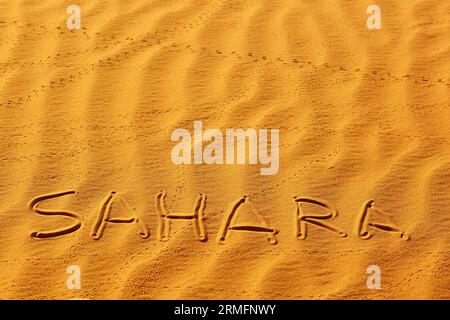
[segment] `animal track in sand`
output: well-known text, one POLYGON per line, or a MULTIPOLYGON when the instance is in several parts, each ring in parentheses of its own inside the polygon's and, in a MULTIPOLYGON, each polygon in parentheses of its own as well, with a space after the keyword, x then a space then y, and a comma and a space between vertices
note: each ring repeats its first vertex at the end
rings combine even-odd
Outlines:
MULTIPOLYGON (((50 89, 65 87, 68 84, 82 79, 86 76, 91 74, 98 67, 104 67, 113 66, 122 61, 121 56, 124 54, 116 54, 113 59, 109 57, 104 60, 100 59, 94 62, 84 66, 76 72, 70 74, 66 77, 60 77, 57 79, 50 80, 44 84, 41 84, 38 89, 33 89, 28 94, 14 98, 7 98, 2 102, 0 102, 0 107, 9 107, 21 105, 25 102, 29 102, 34 98, 40 97, 40 92, 45 92, 50 89)), ((450 87, 450 83, 444 83, 441 78, 437 81, 430 81, 421 77, 421 81, 417 80, 413 80, 415 84, 419 84, 424 83, 430 86, 438 84, 442 84, 450 87)), ((368 74, 361 75, 371 81, 384 81, 387 79, 381 78, 382 79, 370 78, 368 74)), ((411 79, 405 76, 401 78, 395 78, 395 80, 402 81, 406 78, 411 79)), ((308 63, 307 66, 311 66, 313 68, 317 68, 319 67, 308 63)), ((128 52, 124 55, 127 56, 128 52)))
MULTIPOLYGON (((141 40, 135 40, 135 36, 130 35, 121 37, 125 40, 125 46, 132 46, 133 48, 87 64, 82 65, 79 71, 71 74, 64 78, 53 79, 28 93, 24 96, 15 97, 6 97, 4 101, 0 102, 0 107, 9 107, 17 105, 21 105, 25 102, 31 101, 33 97, 39 97, 38 92, 63 86, 68 83, 83 79, 87 75, 94 71, 96 67, 101 66, 106 67, 115 65, 123 60, 134 56, 142 52, 150 47, 157 46, 163 49, 170 47, 177 48, 184 50, 190 50, 194 53, 202 52, 207 54, 207 57, 234 58, 238 60, 247 60, 246 63, 253 62, 267 64, 298 65, 298 68, 308 67, 315 70, 324 68, 329 69, 332 74, 339 73, 345 73, 357 77, 361 77, 370 81, 410 81, 417 85, 425 85, 429 86, 440 85, 450 86, 450 82, 444 82, 444 76, 437 76, 436 79, 431 79, 421 75, 400 74, 394 75, 390 72, 379 69, 371 69, 364 71, 358 68, 351 70, 348 66, 334 65, 329 63, 315 64, 311 61, 301 61, 297 58, 284 57, 282 53, 276 58, 263 55, 258 59, 253 58, 257 56, 251 52, 243 53, 238 53, 234 51, 226 55, 222 49, 208 49, 203 46, 199 48, 195 49, 190 44, 186 45, 182 42, 177 43, 175 42, 169 43, 171 39, 176 38, 180 29, 186 28, 175 27, 170 30, 164 30, 173 33, 169 36, 166 36, 160 39, 160 30, 148 33, 141 40)), ((85 53, 90 55, 97 50, 101 49, 99 46, 92 49, 77 50, 73 52, 78 54, 85 53)), ((37 66, 44 61, 41 59, 39 62, 35 61, 27 63, 20 63, 20 68, 37 66)), ((63 55, 59 53, 54 56, 48 56, 46 60, 53 60, 63 55)), ((113 48, 115 49, 123 43, 117 40, 113 48)), ((8 69, 15 70, 8 67, 11 62, 7 62, 4 71, 8 69)), ((73 53, 66 53, 65 56, 73 56, 73 53)), ((55 64, 60 63, 56 60, 55 64)), ((102 48, 109 48, 108 46, 102 48)))
MULTIPOLYGON (((39 97, 38 92, 45 91, 49 88, 61 87, 65 85, 66 82, 74 82, 77 77, 80 80, 91 73, 98 66, 112 66, 124 59, 134 56, 148 48, 154 46, 165 48, 164 44, 171 45, 166 43, 175 36, 179 36, 181 27, 175 27, 171 29, 158 30, 152 33, 147 33, 143 39, 135 40, 131 35, 125 38, 130 40, 128 45, 135 47, 121 53, 117 53, 112 56, 104 58, 105 61, 99 59, 93 63, 84 64, 82 68, 83 69, 68 75, 64 78, 60 78, 57 80, 51 80, 48 82, 40 85, 39 89, 32 90, 29 94, 15 98, 6 98, 3 103, 0 100, 0 107, 10 107, 20 105, 25 101, 31 101, 33 97, 39 97), (173 33, 169 35, 160 36, 161 32, 168 33, 173 33), (152 42, 148 41, 150 37, 154 41, 152 42)), ((216 10, 223 4, 220 0, 218 5, 216 4, 213 9, 209 8, 213 5, 208 6, 209 9, 202 12, 196 16, 201 18, 201 17, 212 14, 216 10)), ((85 49, 83 53, 90 53, 89 49, 85 49)), ((103 50, 109 48, 109 46, 103 46, 103 50)), ((30 65, 38 65, 34 62, 31 62, 30 65)), ((52 57, 48 55, 47 60, 50 60, 52 57)), ((53 58, 60 57, 58 53, 53 58)), ((98 46, 94 50, 100 49, 98 46)))

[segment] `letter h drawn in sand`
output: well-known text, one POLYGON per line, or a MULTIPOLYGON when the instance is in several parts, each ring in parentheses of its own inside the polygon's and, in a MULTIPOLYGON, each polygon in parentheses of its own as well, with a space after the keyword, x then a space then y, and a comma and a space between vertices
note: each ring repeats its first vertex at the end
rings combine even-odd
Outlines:
POLYGON ((205 216, 204 212, 206 205, 206 195, 200 194, 196 202, 194 209, 192 213, 186 213, 176 212, 170 213, 166 205, 165 201, 167 194, 163 189, 155 196, 155 204, 157 212, 159 217, 159 221, 158 236, 161 241, 168 241, 170 238, 170 234, 171 224, 172 220, 193 220, 194 224, 196 239, 203 242, 207 240, 207 237, 203 220, 207 216, 205 216))
POLYGON ((323 222, 320 220, 329 220, 333 219, 338 216, 338 211, 334 208, 323 201, 318 200, 310 198, 306 198, 294 197, 294 200, 297 206, 295 213, 295 217, 296 233, 297 238, 301 240, 306 239, 307 233, 307 224, 311 224, 337 234, 341 237, 347 237, 347 234, 345 232, 323 222), (327 209, 328 213, 319 215, 317 214, 307 214, 302 207, 301 203, 307 203, 327 209))
POLYGON ((386 232, 391 232, 398 235, 403 240, 407 241, 411 238, 407 233, 396 227, 391 223, 389 224, 383 223, 369 222, 370 212, 371 211, 383 217, 387 218, 387 214, 383 210, 379 209, 374 206, 374 200, 368 200, 363 206, 361 213, 358 218, 356 226, 356 232, 359 238, 363 240, 366 240, 372 237, 374 233, 369 230, 372 229, 378 230, 386 232))
POLYGON ((279 231, 274 228, 268 227, 268 224, 264 221, 263 217, 259 215, 256 209, 250 201, 249 196, 245 195, 233 204, 229 206, 223 220, 217 239, 220 244, 225 242, 228 231, 236 231, 253 232, 264 233, 268 235, 268 239, 269 243, 273 245, 277 244, 277 240, 275 236, 279 231), (238 215, 237 212, 240 206, 245 203, 250 204, 253 210, 252 211, 256 217, 258 217, 261 222, 261 225, 256 225, 238 224, 236 223, 238 215))

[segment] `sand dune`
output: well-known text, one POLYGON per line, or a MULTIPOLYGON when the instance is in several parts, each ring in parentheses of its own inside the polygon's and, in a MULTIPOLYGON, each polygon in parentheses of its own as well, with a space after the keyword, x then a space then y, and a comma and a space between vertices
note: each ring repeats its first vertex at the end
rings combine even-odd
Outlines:
MULTIPOLYGON (((0 279, 0 299, 376 299, 450 299, 449 253, 450 159, 449 57, 450 2, 417 0, 377 1, 382 10, 382 30, 367 30, 366 9, 373 1, 225 0, 77 1, 82 10, 82 29, 70 31, 66 26, 68 2, 0 1, 0 124, 2 129, 0 139, 0 265, 4 275, 0 279), (209 128, 280 128, 280 167, 277 175, 260 176, 259 167, 250 165, 175 165, 171 160, 171 132, 179 127, 191 129, 196 119, 209 128), (323 201, 339 211, 334 219, 322 221, 336 230, 331 230, 307 223, 306 239, 297 239, 297 205, 294 196, 323 201), (167 193, 165 200, 169 214, 192 216, 200 193, 206 195, 204 227, 208 238, 199 242, 192 220, 169 219, 170 239, 157 237, 160 224, 154 198, 162 189, 167 193), (374 199, 374 208, 370 208, 370 222, 401 229, 399 233, 365 225, 375 234, 365 241, 358 236, 358 219, 367 200, 374 199), (369 290, 366 285, 368 265, 378 265, 382 271, 381 290, 369 290), (81 290, 69 290, 66 285, 68 265, 81 267, 81 290), (69 227, 76 217, 82 217, 79 229, 60 232, 57 237, 36 238, 36 233, 69 227), (249 198, 235 209, 234 230, 223 228, 227 210, 246 194, 249 198), (29 202, 36 197, 64 192, 71 193, 37 205, 45 213, 33 212, 29 202), (134 226, 122 219, 134 217, 149 230, 147 236, 134 226), (96 241, 91 235, 104 214, 104 229, 96 241), (126 202, 115 201, 108 205, 105 199, 112 192, 126 202), (254 226, 277 229, 278 233, 263 232, 254 226), (222 230, 229 230, 224 241, 216 241, 222 230), (76 213, 50 217, 51 211, 76 213), (402 231, 411 237, 407 242, 399 236, 402 231)), ((305 214, 324 214, 326 210, 310 203, 303 206, 305 214)))

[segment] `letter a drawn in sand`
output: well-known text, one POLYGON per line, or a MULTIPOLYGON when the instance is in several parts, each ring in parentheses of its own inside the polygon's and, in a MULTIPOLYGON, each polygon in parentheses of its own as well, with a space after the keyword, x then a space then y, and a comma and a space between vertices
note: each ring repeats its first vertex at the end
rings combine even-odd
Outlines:
POLYGON ((263 218, 257 211, 253 204, 250 201, 249 196, 245 195, 230 206, 227 210, 222 223, 217 239, 218 243, 224 243, 226 239, 227 233, 230 231, 237 231, 252 232, 263 233, 267 234, 269 243, 273 245, 277 244, 277 240, 275 236, 279 232, 277 229, 269 227, 265 220, 263 218), (256 225, 240 224, 236 223, 238 216, 237 211, 242 204, 245 203, 251 205, 252 213, 261 221, 261 225, 256 225))
POLYGON ((356 223, 356 233, 360 239, 366 240, 372 237, 374 233, 370 231, 370 229, 381 230, 379 231, 390 232, 399 235, 400 238, 406 241, 410 239, 409 235, 400 229, 391 224, 372 222, 369 221, 370 211, 372 211, 383 217, 387 217, 387 213, 380 209, 379 209, 374 206, 374 200, 370 200, 365 203, 356 223))
POLYGON ((295 217, 296 233, 297 238, 302 240, 306 239, 307 233, 307 224, 310 224, 319 227, 337 234, 341 237, 347 237, 347 234, 345 232, 323 222, 320 220, 329 220, 333 219, 338 216, 338 211, 334 208, 325 202, 310 198, 306 198, 294 197, 294 200, 297 206, 295 213, 295 217), (306 204, 306 203, 321 207, 326 209, 329 213, 321 214, 307 214, 302 207, 302 203, 306 204))
POLYGON ((196 202, 194 209, 192 213, 186 213, 176 212, 170 213, 165 202, 167 194, 163 189, 155 196, 155 204, 157 212, 159 217, 159 221, 158 236, 161 241, 168 241, 170 238, 170 234, 171 224, 172 220, 193 220, 194 224, 196 238, 203 242, 207 240, 207 237, 203 221, 205 217, 204 211, 206 206, 206 195, 200 194, 196 202))
POLYGON ((132 223, 136 225, 138 229, 140 237, 144 239, 148 238, 150 234, 147 227, 143 221, 136 217, 127 217, 111 218, 110 216, 112 205, 115 202, 120 203, 122 207, 126 209, 127 212, 131 212, 133 211, 131 207, 124 197, 116 194, 113 190, 104 200, 102 206, 100 210, 98 219, 96 223, 93 228, 92 235, 93 240, 99 240, 102 236, 107 223, 132 223))
POLYGON ((39 214, 49 216, 64 216, 76 219, 77 221, 70 226, 58 229, 51 231, 44 231, 32 232, 31 235, 32 238, 51 238, 68 234, 73 232, 77 230, 81 227, 81 216, 75 213, 61 210, 57 210, 41 209, 37 207, 40 202, 45 201, 56 198, 71 194, 76 194, 76 191, 69 191, 65 192, 50 194, 39 196, 31 200, 29 204, 29 208, 33 211, 39 214))

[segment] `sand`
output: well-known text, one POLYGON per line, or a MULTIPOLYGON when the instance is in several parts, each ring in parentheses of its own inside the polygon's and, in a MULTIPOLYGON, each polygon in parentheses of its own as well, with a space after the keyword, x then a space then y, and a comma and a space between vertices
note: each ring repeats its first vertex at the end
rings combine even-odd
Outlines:
POLYGON ((372 1, 229 0, 76 1, 81 8, 81 30, 69 30, 66 25, 68 1, 23 1, 0 2, 0 216, 0 298, 5 299, 449 299, 450 113, 449 97, 450 83, 450 5, 449 1, 376 0, 382 11, 382 30, 367 30, 367 7, 372 1), (171 132, 177 128, 190 128, 197 119, 207 128, 278 128, 280 132, 280 168, 276 175, 261 176, 258 165, 175 165, 171 160, 171 132), (303 220, 308 234, 301 234, 299 216, 330 212, 309 202, 299 211, 294 196, 324 202, 339 215, 323 221, 332 228, 326 229, 303 220), (367 289, 368 266, 377 264, 381 271, 381 289, 367 289), (374 200, 365 228, 374 234, 367 239, 358 234, 358 226, 367 201, 374 200), (81 289, 67 288, 68 266, 80 266, 81 289), (164 189, 167 214, 155 207, 155 197, 164 189), (35 204, 30 202, 37 197, 61 193, 65 195, 35 204), (202 193, 206 199, 203 207, 194 208, 202 193), (201 226, 191 219, 196 214, 205 218, 201 226), (226 217, 233 210, 234 217, 228 226, 226 217), (186 219, 169 219, 177 214, 186 219), (381 231, 377 226, 396 230, 381 231))

